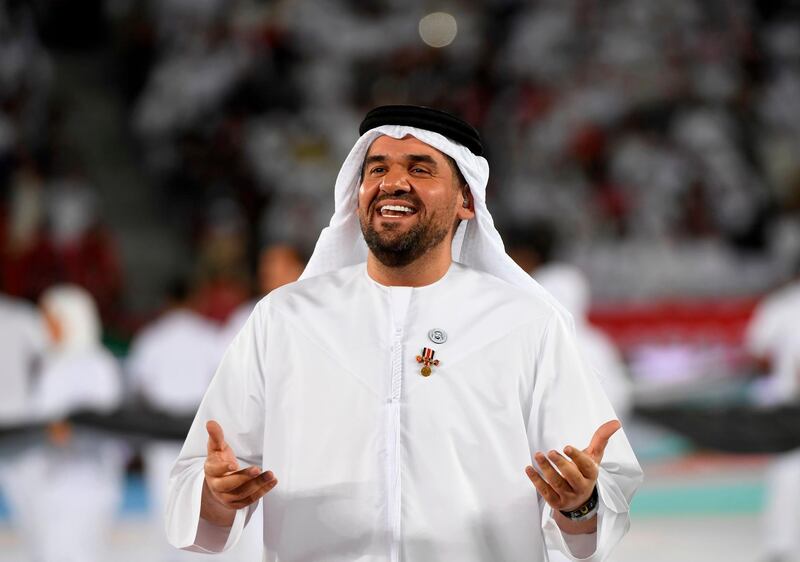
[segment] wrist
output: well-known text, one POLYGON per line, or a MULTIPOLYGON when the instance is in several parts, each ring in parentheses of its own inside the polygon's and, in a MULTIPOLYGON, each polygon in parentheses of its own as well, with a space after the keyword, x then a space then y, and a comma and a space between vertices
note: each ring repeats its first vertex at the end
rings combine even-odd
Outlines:
POLYGON ((572 521, 579 522, 588 520, 593 518, 596 516, 599 509, 599 494, 596 486, 595 486, 589 498, 582 505, 570 510, 559 510, 563 516, 572 521))
POLYGON ((236 509, 229 508, 217 498, 214 495, 204 478, 201 502, 200 517, 206 521, 220 527, 230 527, 233 523, 236 513, 236 509))

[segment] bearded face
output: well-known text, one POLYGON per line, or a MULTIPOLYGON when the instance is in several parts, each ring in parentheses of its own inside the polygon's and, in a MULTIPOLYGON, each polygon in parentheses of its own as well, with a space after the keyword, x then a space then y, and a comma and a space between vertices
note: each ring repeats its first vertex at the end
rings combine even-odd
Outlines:
POLYGON ((370 148, 365 159, 362 182, 359 194, 359 219, 365 241, 372 254, 383 264, 390 267, 403 267, 413 262, 438 245, 450 242, 454 226, 458 218, 460 196, 455 174, 445 155, 434 148, 411 136, 400 139, 385 136, 377 138, 370 148))

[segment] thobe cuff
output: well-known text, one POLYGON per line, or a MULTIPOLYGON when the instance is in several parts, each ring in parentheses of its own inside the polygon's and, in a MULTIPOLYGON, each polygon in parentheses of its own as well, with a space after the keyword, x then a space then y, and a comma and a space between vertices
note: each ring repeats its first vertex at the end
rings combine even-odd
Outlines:
POLYGON ((201 518, 199 519, 197 533, 195 539, 195 548, 188 550, 193 550, 211 553, 221 552, 229 549, 237 543, 251 512, 250 506, 237 510, 233 523, 230 527, 218 526, 201 518))
POLYGON ((614 483, 612 474, 601 466, 597 483, 599 502, 597 517, 597 529, 595 533, 573 535, 563 532, 555 521, 552 508, 546 507, 542 515, 542 528, 547 548, 560 551, 572 560, 600 561, 605 559, 612 548, 618 543, 629 527, 629 504, 624 495, 614 483))
POLYGON ((189 509, 178 517, 168 517, 168 536, 184 536, 183 540, 172 542, 174 546, 191 552, 216 553, 227 550, 237 543, 247 522, 257 506, 257 502, 247 507, 237 510, 231 527, 214 525, 200 517, 203 485, 205 476, 201 466, 191 477, 192 481, 188 489, 191 497, 190 501, 183 504, 189 509), (190 525, 194 528, 176 529, 170 534, 169 521, 179 526, 190 525))
MULTIPOLYGON (((560 551, 569 558, 573 560, 592 560, 597 550, 597 532, 584 534, 569 534, 562 531, 558 525, 554 518, 554 510, 549 507, 544 510, 542 521, 542 527, 547 548, 560 551)), ((597 515, 599 529, 602 506, 601 504, 597 515)))

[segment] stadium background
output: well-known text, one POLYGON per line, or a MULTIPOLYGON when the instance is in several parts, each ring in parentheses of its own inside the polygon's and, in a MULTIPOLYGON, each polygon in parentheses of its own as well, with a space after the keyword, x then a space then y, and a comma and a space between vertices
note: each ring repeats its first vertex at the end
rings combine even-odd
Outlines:
MULTIPOLYGON (((533 246, 580 267, 592 282, 594 323, 609 333, 624 353, 639 407, 679 404, 737 404, 745 402, 759 371, 741 347, 744 330, 759 299, 794 276, 800 267, 800 3, 790 1, 588 0, 517 1, 337 0, 4 1, 0 14, 0 290, 35 302, 45 288, 63 280, 83 285, 96 297, 104 323, 104 342, 123 360, 132 337, 160 311, 166 284, 177 275, 191 279, 198 309, 219 323, 250 295, 259 248, 287 241, 307 255, 332 212, 334 178, 367 109, 384 103, 414 103, 454 110, 476 125, 483 135, 491 167, 488 204, 509 248, 522 259, 533 246)), ((648 477, 633 505, 633 529, 614 560, 758 560, 766 455, 718 453, 634 415, 627 429, 648 477)), ((124 504, 112 540, 133 561, 151 548, 141 527, 149 512, 136 458, 130 465, 124 504)), ((0 502, 0 560, 19 560, 21 545, 0 502)))

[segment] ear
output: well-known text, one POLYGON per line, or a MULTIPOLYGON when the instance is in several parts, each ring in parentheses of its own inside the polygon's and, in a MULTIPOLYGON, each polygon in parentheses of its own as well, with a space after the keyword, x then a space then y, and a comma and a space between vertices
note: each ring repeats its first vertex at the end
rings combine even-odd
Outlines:
POLYGON ((457 218, 461 220, 469 220, 474 218, 475 214, 472 195, 467 185, 461 190, 457 210, 457 218))

